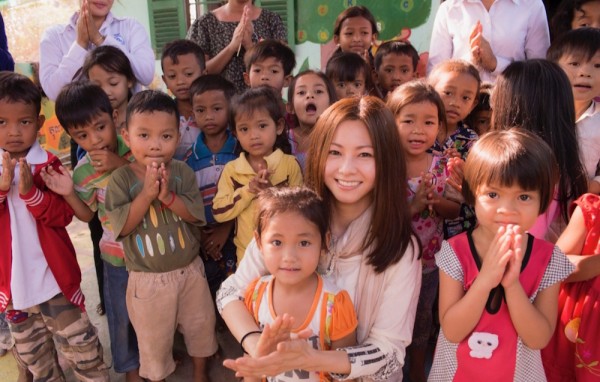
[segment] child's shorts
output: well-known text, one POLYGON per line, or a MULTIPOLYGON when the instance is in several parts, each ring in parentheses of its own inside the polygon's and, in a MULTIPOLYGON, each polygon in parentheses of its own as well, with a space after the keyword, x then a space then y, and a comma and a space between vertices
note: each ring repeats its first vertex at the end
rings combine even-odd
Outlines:
POLYGON ((174 333, 176 329, 183 334, 188 353, 192 357, 207 357, 215 353, 217 349, 214 308, 200 257, 196 257, 194 261, 187 266, 170 272, 156 273, 130 271, 127 291, 127 307, 131 321, 137 334, 140 357, 140 376, 152 380, 162 380, 174 372, 175 364, 172 355, 174 333))

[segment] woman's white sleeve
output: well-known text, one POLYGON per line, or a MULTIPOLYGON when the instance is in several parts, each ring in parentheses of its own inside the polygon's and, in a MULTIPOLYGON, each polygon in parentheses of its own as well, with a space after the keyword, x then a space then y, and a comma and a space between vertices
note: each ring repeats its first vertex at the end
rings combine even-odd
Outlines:
POLYGON ((45 93, 50 100, 55 100, 63 87, 67 84, 73 81, 75 75, 82 66, 88 51, 82 47, 74 40, 71 44, 68 51, 62 51, 60 41, 65 38, 60 36, 61 31, 64 30, 64 26, 56 26, 48 29, 44 34, 40 43, 40 54, 39 75, 41 85, 45 93))
POLYGON ((244 256, 239 264, 235 273, 227 278, 222 284, 216 295, 216 302, 218 310, 221 313, 224 307, 230 302, 244 299, 246 288, 252 281, 261 276, 268 274, 268 271, 264 263, 262 255, 256 244, 255 239, 252 239, 246 249, 244 256))
POLYGON ((406 352, 406 347, 411 343, 422 274, 421 267, 415 240, 413 242, 415 249, 409 248, 399 263, 387 269, 382 301, 374 315, 376 315, 375 322, 367 338, 361 345, 340 349, 347 353, 351 364, 351 373, 347 375, 340 375, 332 374, 333 378, 344 379, 351 379, 361 377, 368 377, 375 381, 402 380, 402 369, 406 352))

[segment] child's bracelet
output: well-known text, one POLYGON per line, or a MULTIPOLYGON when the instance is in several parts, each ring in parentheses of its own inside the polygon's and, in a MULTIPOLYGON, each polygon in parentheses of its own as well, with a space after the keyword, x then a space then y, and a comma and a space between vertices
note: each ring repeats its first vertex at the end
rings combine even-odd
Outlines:
POLYGON ((174 202, 176 198, 176 195, 174 191, 171 191, 170 193, 172 196, 172 198, 170 202, 169 203, 165 203, 163 202, 164 207, 166 208, 170 208, 174 202))
POLYGON ((249 336, 253 334, 262 334, 262 331, 258 330, 254 331, 251 331, 245 334, 242 338, 240 342, 241 350, 242 348, 243 353, 248 354, 243 345, 245 339, 249 336))

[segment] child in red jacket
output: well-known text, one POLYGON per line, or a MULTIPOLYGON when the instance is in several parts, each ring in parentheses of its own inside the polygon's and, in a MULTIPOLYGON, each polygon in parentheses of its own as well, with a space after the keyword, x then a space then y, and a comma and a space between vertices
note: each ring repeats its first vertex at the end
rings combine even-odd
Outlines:
POLYGON ((45 185, 40 175, 49 166, 58 171, 60 163, 58 158, 42 149, 37 140, 38 131, 44 121, 44 117, 40 115, 41 95, 35 84, 26 77, 10 72, 0 72, 0 227, 0 292, 0 312, 7 311, 7 318, 15 343, 16 354, 21 364, 26 366, 36 380, 64 379, 57 358, 53 336, 57 337, 56 346, 71 364, 78 379, 86 381, 109 381, 108 371, 102 359, 102 348, 98 340, 96 328, 91 324, 85 311, 83 295, 80 288, 81 274, 72 244, 65 228, 71 222, 73 211, 62 197, 50 191, 45 185))

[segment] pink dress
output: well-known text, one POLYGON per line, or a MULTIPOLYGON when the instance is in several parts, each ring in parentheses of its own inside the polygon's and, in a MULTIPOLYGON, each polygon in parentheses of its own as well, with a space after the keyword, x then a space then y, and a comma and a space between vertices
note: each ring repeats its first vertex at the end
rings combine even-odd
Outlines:
MULTIPOLYGON (((575 381, 600 381, 600 276, 586 281, 563 284, 559 295, 558 320, 556 330, 551 341, 542 353, 544 365, 548 381, 558 382, 575 381)), ((592 194, 584 194, 574 203, 581 208, 588 233, 585 240, 581 256, 600 255, 600 196, 592 194)))

